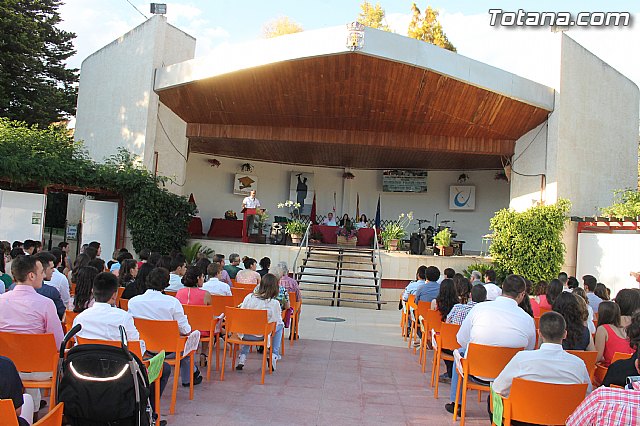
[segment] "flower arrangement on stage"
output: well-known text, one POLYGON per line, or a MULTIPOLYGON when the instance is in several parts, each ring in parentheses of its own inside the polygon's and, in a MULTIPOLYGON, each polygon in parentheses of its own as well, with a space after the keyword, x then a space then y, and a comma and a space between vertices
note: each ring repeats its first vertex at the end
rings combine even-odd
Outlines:
POLYGON ((405 213, 400 214, 397 222, 388 223, 381 232, 381 236, 385 247, 388 250, 393 247, 390 247, 390 243, 393 241, 397 242, 403 239, 407 234, 406 229, 413 219, 413 212, 405 213))
POLYGON ((279 208, 288 208, 292 219, 288 222, 285 225, 286 232, 290 235, 294 236, 301 236, 305 233, 307 226, 302 220, 300 216, 300 210, 301 204, 287 199, 284 203, 278 203, 277 206, 279 208))
POLYGON ((237 216, 235 212, 232 210, 227 210, 224 214, 225 219, 230 220, 237 220, 237 216))
POLYGON ((254 228, 258 229, 259 233, 260 234, 261 234, 265 227, 267 221, 270 217, 266 209, 259 209, 256 214, 255 217, 254 228))
POLYGON ((339 228, 336 235, 340 236, 345 237, 346 240, 349 240, 353 238, 357 237, 357 230, 351 221, 346 221, 345 225, 344 226, 339 228))

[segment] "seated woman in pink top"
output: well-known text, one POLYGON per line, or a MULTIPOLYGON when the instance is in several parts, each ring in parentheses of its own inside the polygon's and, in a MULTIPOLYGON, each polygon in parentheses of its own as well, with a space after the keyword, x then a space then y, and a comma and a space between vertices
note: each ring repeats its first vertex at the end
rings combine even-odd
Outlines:
POLYGON ((595 346, 598 353, 597 360, 602 366, 607 367, 611 364, 611 361, 616 352, 629 353, 633 353, 633 350, 626 335, 626 331, 621 322, 620 307, 614 302, 608 301, 604 301, 600 303, 598 311, 598 326, 596 331, 595 346))
POLYGON ((298 282, 293 278, 289 276, 289 272, 287 263, 281 260, 276 266, 273 271, 274 275, 279 278, 279 286, 284 288, 288 292, 294 292, 296 295, 297 301, 301 301, 301 294, 298 282))
POLYGON ((204 283, 204 275, 200 268, 196 266, 189 266, 186 273, 182 278, 182 282, 185 287, 177 291, 176 297, 180 302, 181 304, 188 305, 211 305, 211 296, 209 292, 201 288, 204 283))
POLYGON ((260 274, 256 271, 257 267, 257 262, 255 259, 246 257, 243 262, 245 269, 238 272, 236 276, 236 282, 244 284, 253 284, 257 285, 261 283, 261 278, 260 274))

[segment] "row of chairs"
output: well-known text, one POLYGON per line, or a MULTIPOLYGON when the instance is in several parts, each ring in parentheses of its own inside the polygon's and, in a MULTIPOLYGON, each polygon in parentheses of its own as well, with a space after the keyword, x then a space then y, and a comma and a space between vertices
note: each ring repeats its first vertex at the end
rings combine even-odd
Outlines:
MULTIPOLYGON (((582 401, 586 392, 587 384, 573 385, 561 385, 533 382, 517 378, 513 383, 509 398, 503 398, 505 424, 510 425, 512 419, 530 423, 543 424, 564 424, 566 419, 582 401)), ((455 324, 442 323, 440 313, 431 309, 430 304, 423 302, 415 303, 412 294, 403 309, 400 323, 403 337, 409 341, 408 348, 417 337, 417 328, 420 327, 422 338, 420 345, 419 362, 424 373, 426 364, 426 354, 430 344, 433 349, 433 358, 431 376, 431 387, 435 386, 434 397, 438 399, 439 368, 441 359, 455 362, 455 357, 443 351, 453 351, 458 348, 457 335, 460 326, 455 324), (413 309, 416 321, 411 322, 410 314, 413 309)), ((514 355, 525 348, 506 348, 481 345, 471 343, 465 355, 456 366, 461 378, 458 382, 457 395, 462 391, 462 401, 456 398, 453 417, 456 421, 459 408, 461 413, 461 426, 465 421, 467 390, 478 390, 478 401, 481 402, 483 392, 490 392, 490 387, 469 380, 469 376, 484 377, 497 377, 514 355)), ((568 351, 583 360, 591 377, 596 369, 597 351, 568 351)), ((616 354, 617 358, 627 354, 616 354)))

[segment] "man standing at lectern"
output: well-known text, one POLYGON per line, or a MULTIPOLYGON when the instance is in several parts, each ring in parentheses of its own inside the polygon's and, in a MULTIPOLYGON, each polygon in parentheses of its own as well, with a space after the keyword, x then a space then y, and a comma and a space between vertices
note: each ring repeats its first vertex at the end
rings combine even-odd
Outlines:
MULTIPOLYGON (((242 209, 256 209, 260 207, 260 201, 256 197, 256 190, 251 190, 249 196, 244 198, 242 204, 242 209)), ((250 215, 247 219, 247 235, 250 235, 254 225, 255 215, 250 215)))

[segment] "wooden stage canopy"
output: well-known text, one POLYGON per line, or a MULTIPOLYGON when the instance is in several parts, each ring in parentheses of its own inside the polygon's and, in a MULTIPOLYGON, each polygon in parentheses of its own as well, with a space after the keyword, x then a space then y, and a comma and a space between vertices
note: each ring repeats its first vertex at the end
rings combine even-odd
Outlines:
POLYGON ((364 46, 359 50, 345 45, 347 30, 339 27, 254 42, 208 58, 196 59, 157 70, 155 88, 161 102, 186 122, 190 151, 235 158, 292 164, 369 169, 402 168, 435 169, 501 169, 503 159, 514 154, 516 140, 545 121, 553 108, 553 89, 423 42, 367 28, 363 32, 364 46))

